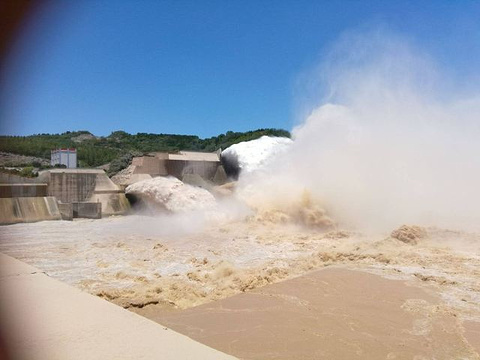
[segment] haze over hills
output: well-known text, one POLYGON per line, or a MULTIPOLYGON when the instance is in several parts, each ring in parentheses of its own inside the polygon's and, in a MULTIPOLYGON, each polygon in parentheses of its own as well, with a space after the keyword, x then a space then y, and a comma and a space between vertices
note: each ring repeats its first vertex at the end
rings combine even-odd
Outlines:
MULTIPOLYGON (((156 151, 168 151, 172 152, 181 150, 202 151, 212 152, 221 149, 225 149, 233 144, 256 139, 264 135, 290 137, 290 133, 282 129, 258 129, 253 131, 243 132, 234 132, 230 131, 217 136, 203 139, 194 135, 161 134, 143 133, 132 134, 122 131, 116 131, 105 137, 96 136, 88 131, 70 131, 60 134, 38 134, 27 136, 0 136, 0 152, 45 159, 50 159, 50 150, 57 148, 77 148, 79 167, 96 167, 104 164, 111 163, 109 173, 112 174, 127 166, 133 156, 156 151)), ((24 166, 35 165, 36 160, 30 163, 15 164, 24 166)), ((16 165, 4 163, 3 166, 16 165)))

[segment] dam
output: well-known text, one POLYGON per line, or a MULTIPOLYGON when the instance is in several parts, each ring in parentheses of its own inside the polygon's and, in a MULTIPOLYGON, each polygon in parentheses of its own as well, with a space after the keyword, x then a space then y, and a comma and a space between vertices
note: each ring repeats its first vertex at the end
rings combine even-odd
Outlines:
POLYGON ((126 213, 130 206, 123 191, 111 181, 103 170, 97 169, 51 169, 40 172, 37 178, 24 178, 17 176, 0 176, 0 207, 2 211, 0 215, 0 224, 10 224, 22 222, 33 222, 45 220, 70 220, 77 217, 94 218, 99 218, 103 216, 118 215, 126 213))

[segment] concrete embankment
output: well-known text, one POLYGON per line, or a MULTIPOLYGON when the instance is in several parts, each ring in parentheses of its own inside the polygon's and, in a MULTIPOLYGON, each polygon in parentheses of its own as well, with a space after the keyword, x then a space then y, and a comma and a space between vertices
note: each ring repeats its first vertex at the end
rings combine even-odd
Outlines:
POLYGON ((208 347, 178 333, 99 298, 57 281, 37 269, 8 256, 0 253, 0 286, 2 293, 0 300, 0 314, 1 334, 7 347, 7 354, 0 354, 12 359, 127 359, 235 359, 230 356, 208 347))
POLYGON ((14 197, 12 198, 0 198, 0 224, 11 224, 25 222, 33 222, 45 220, 61 220, 61 215, 54 197, 14 197))

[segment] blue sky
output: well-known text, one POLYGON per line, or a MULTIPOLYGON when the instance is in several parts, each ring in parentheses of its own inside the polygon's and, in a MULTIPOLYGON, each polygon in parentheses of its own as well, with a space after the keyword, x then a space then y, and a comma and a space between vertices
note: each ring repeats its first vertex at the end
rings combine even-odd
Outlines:
POLYGON ((69 130, 88 130, 97 135, 107 135, 113 131, 193 134, 206 137, 229 131, 244 131, 267 127, 291 129, 295 120, 295 97, 301 96, 297 87, 299 75, 315 67, 326 50, 346 31, 354 31, 366 25, 381 24, 422 46, 443 66, 467 81, 470 74, 480 67, 480 2, 462 1, 235 1, 140 1, 112 0, 80 1, 52 1, 24 28, 1 70, 0 116, 0 133, 22 135, 38 133, 57 133, 69 130))

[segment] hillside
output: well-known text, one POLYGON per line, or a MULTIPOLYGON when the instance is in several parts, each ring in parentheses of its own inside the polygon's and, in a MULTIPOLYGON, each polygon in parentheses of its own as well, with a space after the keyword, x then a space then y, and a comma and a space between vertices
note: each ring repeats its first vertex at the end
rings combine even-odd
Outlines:
POLYGON ((116 131, 105 137, 98 137, 87 131, 67 132, 60 134, 39 134, 28 136, 0 136, 0 152, 15 154, 49 160, 51 149, 71 147, 77 148, 79 167, 95 167, 111 162, 110 173, 114 173, 127 165, 132 156, 140 155, 145 153, 159 151, 177 151, 181 150, 204 151, 212 152, 220 148, 224 149, 235 143, 256 139, 264 135, 290 137, 290 132, 280 129, 259 129, 254 131, 244 132, 228 132, 214 137, 203 139, 193 135, 155 134, 144 133, 130 134, 123 131, 116 131))

